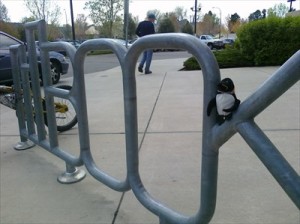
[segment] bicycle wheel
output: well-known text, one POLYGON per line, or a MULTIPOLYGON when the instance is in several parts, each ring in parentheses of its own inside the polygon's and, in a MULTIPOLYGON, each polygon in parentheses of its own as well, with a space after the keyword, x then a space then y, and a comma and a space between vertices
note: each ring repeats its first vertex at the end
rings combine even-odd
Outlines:
MULTIPOLYGON (((56 121, 57 127, 57 131, 62 132, 66 131, 70 129, 76 125, 78 121, 77 122, 77 117, 76 112, 71 102, 67 99, 60 98, 58 97, 54 97, 54 102, 56 121)), ((71 90, 72 87, 68 85, 60 85, 56 87, 58 88, 67 90, 71 90)), ((48 127, 47 117, 45 113, 45 123, 48 127)))

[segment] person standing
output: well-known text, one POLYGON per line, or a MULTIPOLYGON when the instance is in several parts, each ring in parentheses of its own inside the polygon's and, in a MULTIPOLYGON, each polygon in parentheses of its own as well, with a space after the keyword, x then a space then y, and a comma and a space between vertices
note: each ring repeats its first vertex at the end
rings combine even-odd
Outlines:
MULTIPOLYGON (((147 16, 147 19, 139 23, 136 29, 136 34, 138 37, 142 37, 147 35, 154 34, 155 32, 154 24, 153 24, 156 19, 155 15, 153 13, 149 13, 147 16)), ((145 74, 151 74, 150 67, 152 59, 153 51, 152 49, 148 49, 143 52, 143 54, 142 59, 139 64, 138 69, 139 72, 143 73, 143 68, 145 63, 146 63, 145 70, 145 74)))

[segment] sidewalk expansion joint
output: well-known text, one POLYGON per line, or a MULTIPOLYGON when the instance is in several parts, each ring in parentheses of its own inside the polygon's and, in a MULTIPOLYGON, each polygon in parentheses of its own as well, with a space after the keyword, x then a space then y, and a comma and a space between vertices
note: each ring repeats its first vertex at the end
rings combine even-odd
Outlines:
MULTIPOLYGON (((163 87, 167 73, 165 73, 164 77, 162 82, 157 96, 153 107, 149 118, 147 124, 147 125, 144 132, 141 133, 143 134, 138 150, 140 152, 142 146, 147 132, 151 121, 157 104, 159 98, 161 93, 161 91, 163 87)), ((112 221, 112 224, 114 224, 116 220, 121 206, 126 192, 123 192, 121 196, 120 200, 118 204, 118 206, 114 214, 114 217, 112 221)))

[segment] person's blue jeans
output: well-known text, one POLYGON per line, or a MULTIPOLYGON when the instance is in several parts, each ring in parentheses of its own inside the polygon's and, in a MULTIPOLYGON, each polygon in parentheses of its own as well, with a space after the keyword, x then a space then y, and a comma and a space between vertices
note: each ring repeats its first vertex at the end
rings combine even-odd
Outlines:
POLYGON ((141 61, 139 65, 140 68, 144 68, 143 67, 146 62, 145 71, 145 72, 149 72, 150 71, 150 67, 152 59, 153 51, 152 49, 148 49, 143 52, 143 56, 141 61))

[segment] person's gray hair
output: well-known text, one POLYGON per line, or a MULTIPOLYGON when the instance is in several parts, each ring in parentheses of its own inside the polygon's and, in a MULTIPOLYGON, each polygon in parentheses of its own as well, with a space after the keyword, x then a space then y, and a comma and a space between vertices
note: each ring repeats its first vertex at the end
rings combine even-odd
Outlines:
POLYGON ((148 13, 147 18, 150 19, 156 19, 156 17, 154 13, 148 13))

